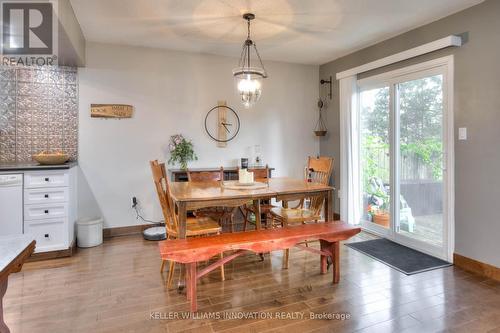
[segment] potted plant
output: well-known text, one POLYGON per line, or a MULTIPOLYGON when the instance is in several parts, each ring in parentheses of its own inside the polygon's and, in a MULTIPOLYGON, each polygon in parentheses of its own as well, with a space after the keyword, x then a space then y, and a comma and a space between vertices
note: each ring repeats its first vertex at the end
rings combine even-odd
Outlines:
POLYGON ((389 195, 384 191, 379 188, 372 188, 371 194, 371 203, 368 207, 368 213, 371 217, 371 220, 375 223, 388 228, 390 224, 390 216, 388 211, 389 209, 389 195))
POLYGON ((197 160, 198 158, 194 151, 192 142, 187 140, 180 134, 175 135, 171 136, 169 146, 171 156, 167 163, 172 164, 172 165, 178 163, 182 170, 187 170, 187 165, 189 161, 197 160))
POLYGON ((389 214, 386 209, 372 208, 372 212, 373 222, 382 226, 388 228, 390 224, 390 218, 389 214))

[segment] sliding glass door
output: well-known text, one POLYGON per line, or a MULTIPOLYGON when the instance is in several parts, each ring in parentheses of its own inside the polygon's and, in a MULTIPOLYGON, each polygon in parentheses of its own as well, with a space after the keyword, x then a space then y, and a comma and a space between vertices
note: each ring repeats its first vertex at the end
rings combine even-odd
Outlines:
POLYGON ((451 202, 453 196, 450 175, 447 167, 450 163, 449 155, 452 126, 448 112, 448 67, 444 65, 436 65, 429 68, 413 68, 388 73, 358 81, 359 89, 359 111, 357 117, 359 153, 359 207, 362 227, 400 243, 445 259, 450 260, 450 223, 452 223, 451 202))

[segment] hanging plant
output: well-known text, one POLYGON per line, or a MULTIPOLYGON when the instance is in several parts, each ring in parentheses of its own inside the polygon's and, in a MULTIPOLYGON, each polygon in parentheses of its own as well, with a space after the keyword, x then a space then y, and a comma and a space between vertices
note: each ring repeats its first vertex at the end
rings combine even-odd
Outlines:
POLYGON ((322 110, 324 106, 324 102, 320 99, 318 102, 319 113, 319 117, 317 122, 315 128, 314 132, 316 136, 321 137, 326 135, 327 131, 327 129, 324 121, 322 115, 322 110))
POLYGON ((187 165, 189 161, 197 160, 198 158, 194 151, 193 145, 191 141, 186 140, 180 133, 175 135, 171 136, 169 146, 170 153, 171 155, 168 161, 169 164, 179 164, 182 170, 187 170, 187 165))

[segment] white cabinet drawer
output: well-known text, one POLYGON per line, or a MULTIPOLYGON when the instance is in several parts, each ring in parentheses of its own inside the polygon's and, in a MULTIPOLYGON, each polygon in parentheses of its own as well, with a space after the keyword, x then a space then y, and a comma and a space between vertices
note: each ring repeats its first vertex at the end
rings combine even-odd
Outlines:
POLYGON ((32 188, 55 187, 67 187, 69 184, 69 176, 68 172, 64 171, 42 171, 38 172, 30 172, 24 174, 24 184, 25 188, 32 188))
POLYGON ((68 216, 68 203, 51 203, 48 204, 25 205, 24 210, 24 220, 27 221, 40 219, 59 218, 68 216))
POLYGON ((69 193, 67 187, 60 188, 46 188, 26 189, 24 192, 24 205, 47 203, 56 203, 67 202, 69 198, 69 193))
POLYGON ((68 248, 67 235, 67 218, 63 218, 59 219, 52 219, 40 221, 28 222, 25 223, 25 234, 30 234, 36 239, 36 245, 35 252, 43 252, 56 250, 60 250, 68 248))

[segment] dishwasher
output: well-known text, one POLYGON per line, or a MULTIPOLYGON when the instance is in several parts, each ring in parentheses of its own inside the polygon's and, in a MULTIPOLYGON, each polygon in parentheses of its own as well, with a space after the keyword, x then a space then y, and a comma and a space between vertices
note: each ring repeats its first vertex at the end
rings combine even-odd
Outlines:
POLYGON ((11 235, 16 235, 23 234, 23 174, 0 174, 0 236, 11 235))

